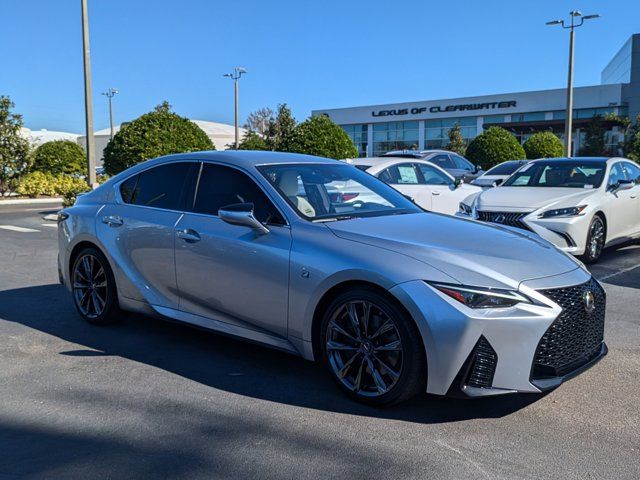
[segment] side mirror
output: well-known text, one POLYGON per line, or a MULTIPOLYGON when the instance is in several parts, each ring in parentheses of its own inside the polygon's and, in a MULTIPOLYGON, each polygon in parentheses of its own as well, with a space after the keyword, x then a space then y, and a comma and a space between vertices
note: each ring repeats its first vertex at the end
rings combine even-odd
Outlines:
POLYGON ((455 179, 452 186, 454 190, 458 188, 463 182, 464 181, 460 178, 455 178, 455 179))
POLYGON ((254 205, 253 203, 239 203, 222 207, 219 209, 218 214, 221 219, 227 223, 235 225, 245 226, 251 228, 260 234, 264 234, 269 233, 269 229, 255 218, 253 213, 254 205))
POLYGON ((493 186, 496 187, 500 185, 504 182, 504 179, 497 179, 493 182, 493 186))
POLYGON ((632 189, 635 185, 635 182, 631 180, 620 180, 615 184, 614 184, 609 187, 611 192, 614 193, 621 191, 632 189))

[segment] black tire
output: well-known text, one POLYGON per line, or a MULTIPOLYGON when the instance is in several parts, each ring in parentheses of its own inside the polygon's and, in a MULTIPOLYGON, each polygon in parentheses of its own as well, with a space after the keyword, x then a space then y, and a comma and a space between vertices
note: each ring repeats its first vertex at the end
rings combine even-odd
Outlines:
POLYGON ((598 261, 602 253, 606 239, 606 229, 604 221, 600 215, 595 215, 592 220, 589 226, 584 254, 582 258, 583 262, 587 264, 593 264, 598 261))
POLYGON ((329 305, 323 315, 320 333, 320 346, 323 364, 342 390, 350 397, 360 402, 376 406, 387 406, 400 403, 426 390, 427 364, 421 335, 412 319, 389 297, 373 288, 359 287, 340 293, 329 305), (353 308, 361 332, 357 334, 353 323, 346 324, 352 318, 348 311, 353 308), (365 316, 368 303, 369 315, 365 316), (400 349, 388 350, 399 345, 400 349), (389 388, 381 390, 381 384, 389 388), (369 319, 365 327, 364 318, 369 319), (391 321, 393 329, 388 328, 391 321))
POLYGON ((97 248, 89 247, 79 252, 74 261, 70 273, 72 288, 72 297, 77 311, 84 320, 95 325, 105 325, 115 323, 120 320, 122 313, 119 307, 114 276, 107 259, 97 248))

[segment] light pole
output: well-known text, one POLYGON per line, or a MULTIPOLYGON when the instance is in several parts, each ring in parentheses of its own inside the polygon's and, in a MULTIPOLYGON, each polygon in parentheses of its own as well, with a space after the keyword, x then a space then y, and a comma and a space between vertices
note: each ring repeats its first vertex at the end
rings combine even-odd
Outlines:
POLYGON ((243 74, 247 73, 247 70, 242 67, 235 67, 233 73, 224 74, 223 77, 228 77, 234 80, 234 91, 235 113, 235 149, 237 150, 239 147, 239 84, 239 80, 243 74))
POLYGON ((82 33, 83 39, 83 54, 84 76, 85 110, 86 144, 88 176, 87 177, 87 183, 92 188, 96 182, 95 159, 95 146, 93 126, 92 98, 91 87, 90 53, 89 32, 88 15, 87 0, 81 0, 82 33))
POLYGON ((565 128, 565 156, 570 157, 572 153, 572 127, 573 105, 573 75, 574 53, 574 29, 583 25, 585 20, 598 18, 599 14, 583 15, 578 11, 571 11, 570 14, 571 21, 570 25, 566 25, 564 20, 555 20, 546 22, 546 25, 560 25, 565 29, 570 29, 569 61, 568 70, 567 93, 565 128), (576 23, 576 19, 579 19, 579 23, 576 23))
POLYGON ((119 93, 117 89, 113 88, 108 88, 107 92, 103 92, 102 95, 105 95, 108 99, 109 111, 110 133, 110 138, 112 141, 114 134, 113 116, 112 103, 112 99, 114 95, 119 93))

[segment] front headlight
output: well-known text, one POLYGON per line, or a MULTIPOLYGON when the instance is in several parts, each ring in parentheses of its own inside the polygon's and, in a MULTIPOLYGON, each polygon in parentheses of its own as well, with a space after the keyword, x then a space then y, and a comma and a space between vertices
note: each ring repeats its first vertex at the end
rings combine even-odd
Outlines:
POLYGON ((459 213, 470 216, 472 216, 472 207, 462 202, 460 202, 459 205, 459 213))
POLYGON ((493 308, 505 308, 513 306, 520 303, 533 303, 531 299, 516 291, 511 290, 493 289, 489 289, 481 287, 465 286, 437 283, 430 283, 428 284, 445 294, 470 308, 478 309, 493 308))
POLYGON ((582 213, 587 207, 587 205, 581 205, 583 206, 572 207, 550 210, 544 212, 539 215, 539 218, 562 217, 569 217, 582 215, 582 213))

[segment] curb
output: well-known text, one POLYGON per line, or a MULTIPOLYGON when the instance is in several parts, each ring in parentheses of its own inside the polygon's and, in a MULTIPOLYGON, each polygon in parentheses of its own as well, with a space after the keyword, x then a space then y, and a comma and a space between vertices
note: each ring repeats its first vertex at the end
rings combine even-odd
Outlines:
POLYGON ((61 198, 54 197, 52 198, 30 199, 18 199, 0 200, 0 207, 4 205, 27 205, 31 204, 35 205, 40 204, 61 204, 64 200, 61 198))

